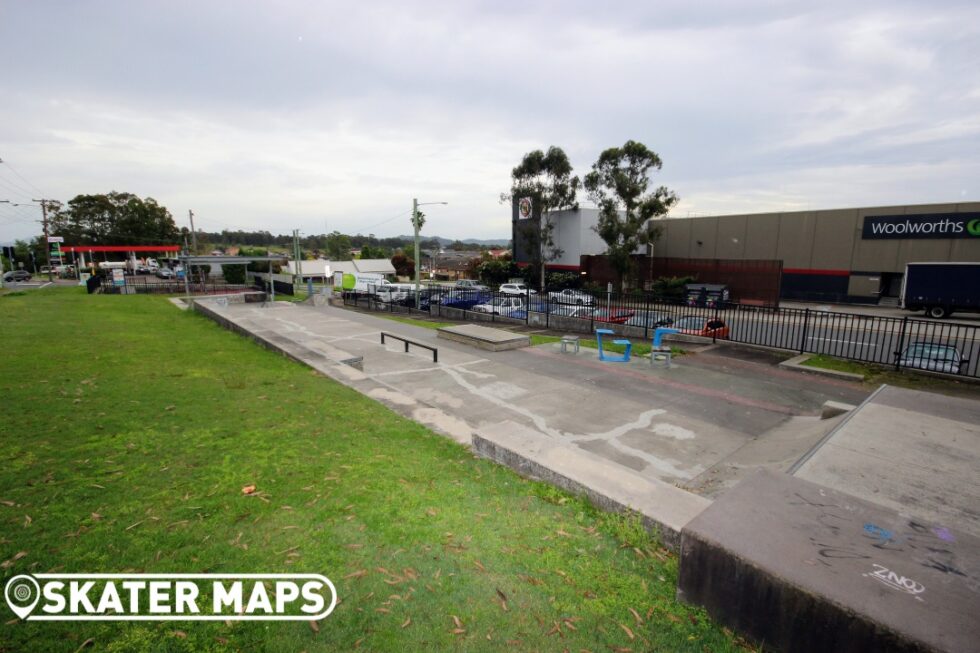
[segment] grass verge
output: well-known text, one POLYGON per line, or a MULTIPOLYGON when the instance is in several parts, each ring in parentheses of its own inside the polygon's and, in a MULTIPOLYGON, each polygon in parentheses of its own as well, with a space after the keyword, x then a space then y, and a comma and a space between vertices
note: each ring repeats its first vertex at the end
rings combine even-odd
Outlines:
POLYGON ((980 390, 980 384, 955 380, 911 371, 897 371, 892 367, 862 363, 840 359, 821 354, 816 354, 802 362, 802 365, 862 375, 865 383, 876 385, 885 384, 913 389, 934 391, 959 396, 975 398, 980 390))
POLYGON ((316 625, 284 622, 91 623, 19 622, 8 613, 0 630, 0 650, 209 651, 213 650, 322 651, 510 650, 733 651, 745 646, 698 610, 673 599, 678 561, 645 534, 637 519, 597 512, 586 502, 539 483, 529 482, 336 383, 154 296, 86 296, 83 288, 42 290, 0 300, 0 321, 6 328, 5 356, 0 361, 4 414, 0 429, 0 582, 22 572, 308 572, 325 574, 335 582, 341 601, 333 615, 316 625), (245 485, 257 486, 253 495, 242 494, 245 485))

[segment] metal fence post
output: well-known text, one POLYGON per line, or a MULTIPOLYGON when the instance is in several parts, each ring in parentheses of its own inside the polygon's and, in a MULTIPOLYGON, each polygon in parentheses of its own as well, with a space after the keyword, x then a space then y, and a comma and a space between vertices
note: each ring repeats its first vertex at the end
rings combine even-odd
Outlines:
POLYGON ((805 347, 807 335, 808 327, 808 321, 810 310, 809 308, 806 308, 804 314, 803 327, 799 349, 800 353, 801 354, 805 353, 805 347))
POLYGON ((904 316, 902 321, 899 342, 897 350, 894 353, 896 371, 900 371, 901 367, 900 365, 901 353, 904 347, 905 333, 908 321, 908 316, 904 316))

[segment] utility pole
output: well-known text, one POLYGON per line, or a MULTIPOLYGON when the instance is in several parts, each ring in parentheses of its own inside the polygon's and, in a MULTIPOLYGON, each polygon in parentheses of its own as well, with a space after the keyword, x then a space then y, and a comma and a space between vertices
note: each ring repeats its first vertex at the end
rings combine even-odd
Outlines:
POLYGON ((192 210, 188 210, 191 229, 192 247, 193 248, 192 255, 196 255, 198 250, 197 247, 196 231, 194 225, 193 219, 194 215, 192 210))
POLYGON ((50 255, 51 243, 47 241, 49 237, 48 222, 46 212, 47 200, 43 199, 32 199, 33 202, 39 202, 42 209, 42 221, 46 252, 46 259, 48 270, 48 281, 53 283, 53 274, 51 268, 51 259, 50 255))
POLYGON ((293 242, 294 268, 294 287, 298 289, 302 282, 301 258, 301 254, 299 240, 299 230, 295 229, 293 231, 293 242))
POLYGON ((418 217, 418 202, 417 198, 413 198, 412 220, 414 229, 414 258, 415 262, 414 266, 415 288, 415 306, 416 310, 420 310, 420 229, 418 217))

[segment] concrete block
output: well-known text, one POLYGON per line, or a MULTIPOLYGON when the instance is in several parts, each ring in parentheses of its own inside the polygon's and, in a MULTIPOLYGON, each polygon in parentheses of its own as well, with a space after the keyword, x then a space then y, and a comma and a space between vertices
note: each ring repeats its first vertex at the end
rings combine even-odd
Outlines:
POLYGON ((703 606, 715 619, 776 650, 797 653, 976 652, 980 634, 980 539, 944 525, 921 521, 834 490, 777 472, 762 471, 731 489, 683 528, 678 591, 680 599, 703 606))
POLYGON ((676 551, 680 542, 681 528, 709 505, 709 500, 659 480, 646 477, 573 445, 567 444, 512 421, 505 421, 495 425, 479 429, 472 437, 473 449, 477 454, 512 468, 523 476, 549 483, 572 493, 585 496, 597 507, 611 512, 634 511, 639 514, 648 530, 659 534, 665 546, 676 551))
POLYGON ((490 351, 502 351, 530 346, 530 336, 517 334, 509 331, 474 325, 459 325, 461 326, 444 327, 437 329, 437 337, 459 342, 490 351))
POLYGON ((857 407, 855 405, 829 400, 822 403, 821 414, 821 419, 828 419, 852 411, 857 407))

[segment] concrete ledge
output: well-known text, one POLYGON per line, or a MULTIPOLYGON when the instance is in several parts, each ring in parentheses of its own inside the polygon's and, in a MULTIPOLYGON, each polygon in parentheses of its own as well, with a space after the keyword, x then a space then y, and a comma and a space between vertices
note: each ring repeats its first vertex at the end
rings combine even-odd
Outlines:
POLYGON ((809 359, 814 355, 810 354, 802 354, 782 362, 778 364, 781 367, 798 371, 851 381, 862 382, 865 380, 863 375, 805 365, 801 364, 805 361, 809 359))
POLYGON ((468 324, 457 326, 437 328, 437 337, 466 344, 490 351, 500 351, 521 348, 530 346, 530 336, 516 334, 509 331, 468 324))
POLYGON ((730 490, 683 528, 678 591, 680 599, 705 607, 716 620, 776 650, 797 653, 886 653, 931 652, 964 653, 976 650, 980 630, 980 539, 960 531, 900 515, 890 509, 784 474, 764 470, 730 490))
POLYGON ((822 404, 821 413, 821 420, 826 420, 851 411, 857 407, 855 405, 834 401, 826 401, 822 404))
POLYGON ((477 454, 509 467, 523 476, 549 483, 572 493, 586 496, 597 507, 610 512, 635 511, 640 515, 647 529, 659 535, 664 545, 675 552, 679 548, 681 528, 710 504, 709 500, 658 480, 644 477, 630 470, 574 446, 563 443, 517 423, 506 421, 480 430, 472 437, 473 449, 477 454))

